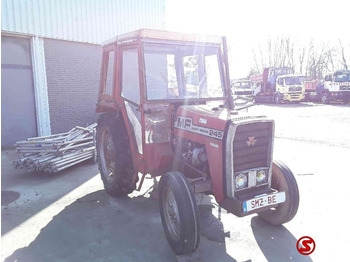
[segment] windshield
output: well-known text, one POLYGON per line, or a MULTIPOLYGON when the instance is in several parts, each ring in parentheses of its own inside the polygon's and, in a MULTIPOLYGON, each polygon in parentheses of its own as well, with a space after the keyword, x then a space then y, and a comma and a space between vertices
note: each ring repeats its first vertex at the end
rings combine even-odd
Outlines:
POLYGON ((251 87, 251 82, 245 81, 243 82, 235 82, 233 85, 234 88, 243 89, 250 89, 251 87))
POLYGON ((288 77, 284 78, 285 80, 285 84, 288 85, 300 85, 304 83, 305 79, 305 77, 288 77))
POLYGON ((276 76, 280 75, 293 74, 293 69, 291 68, 279 68, 272 70, 270 74, 271 75, 278 75, 276 76))
POLYGON ((224 97, 222 73, 219 64, 219 47, 209 47, 182 45, 171 45, 144 43, 144 49, 145 71, 147 95, 148 100, 188 99, 215 98, 221 99, 224 97))
POLYGON ((345 72, 347 73, 335 74, 335 82, 350 82, 350 72, 345 72))

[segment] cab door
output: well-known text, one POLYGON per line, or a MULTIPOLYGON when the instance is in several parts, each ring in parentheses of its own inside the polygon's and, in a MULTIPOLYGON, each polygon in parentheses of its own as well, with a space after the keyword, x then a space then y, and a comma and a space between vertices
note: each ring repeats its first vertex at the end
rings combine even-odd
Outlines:
POLYGON ((115 97, 115 83, 116 79, 115 75, 116 51, 116 46, 114 43, 113 45, 105 46, 103 49, 102 59, 101 74, 99 90, 98 97, 98 101, 96 109, 96 113, 104 112, 109 111, 114 111, 117 109, 117 105, 115 97))
POLYGON ((176 56, 172 49, 162 45, 143 43, 141 51, 143 80, 142 85, 144 98, 142 115, 144 131, 144 163, 146 172, 154 176, 161 175, 170 170, 173 159, 173 154, 171 137, 172 121, 172 114, 174 111, 174 104, 170 102, 179 94, 177 82, 177 78, 180 72, 176 71, 179 66, 175 67, 176 56))
POLYGON ((143 146, 143 134, 141 108, 141 104, 142 98, 141 93, 140 75, 139 48, 137 44, 127 44, 125 45, 118 46, 118 73, 117 71, 119 81, 118 82, 119 87, 118 89, 120 96, 117 94, 118 103, 122 108, 123 117, 127 128, 135 172, 134 178, 135 180, 138 172, 144 173, 143 160, 143 155, 144 151, 143 146))

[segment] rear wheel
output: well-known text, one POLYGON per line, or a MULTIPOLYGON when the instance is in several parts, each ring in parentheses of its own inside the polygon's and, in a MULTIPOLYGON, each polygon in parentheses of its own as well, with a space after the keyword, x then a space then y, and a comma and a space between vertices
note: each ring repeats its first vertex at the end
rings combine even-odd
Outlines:
POLYGON ((175 253, 179 255, 191 253, 198 247, 200 238, 199 231, 199 222, 197 206, 194 195, 190 189, 185 177, 182 173, 173 171, 162 176, 159 185, 159 205, 162 222, 166 237, 171 247, 175 253))
POLYGON ((329 94, 328 92, 324 92, 321 97, 321 100, 323 104, 329 104, 330 101, 329 94))
POLYGON ((131 183, 133 172, 133 168, 127 133, 122 118, 118 115, 113 115, 108 113, 100 116, 97 127, 97 154, 98 164, 102 180, 105 188, 108 193, 114 196, 124 196, 130 193, 134 190, 131 183))
POLYGON ((299 204, 299 192, 298 188, 297 183, 293 174, 289 168, 282 162, 278 161, 273 161, 272 172, 271 187, 279 192, 284 191, 286 195, 286 201, 280 204, 275 208, 258 213, 259 217, 261 218, 270 224, 275 225, 280 225, 288 222, 293 219, 297 212, 299 204))
POLYGON ((262 101, 260 94, 259 92, 255 97, 255 103, 261 103, 262 101))

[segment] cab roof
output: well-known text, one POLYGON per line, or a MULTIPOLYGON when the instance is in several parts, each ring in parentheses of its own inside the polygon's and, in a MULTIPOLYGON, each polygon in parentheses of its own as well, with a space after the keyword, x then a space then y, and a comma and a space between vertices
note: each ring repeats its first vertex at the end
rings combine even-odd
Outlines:
POLYGON ((116 36, 102 43, 102 46, 106 46, 115 43, 119 43, 133 41, 142 38, 146 39, 175 41, 184 42, 194 42, 207 43, 222 44, 222 38, 218 36, 208 35, 187 34, 183 33, 171 32, 162 30, 144 29, 139 30, 116 36))

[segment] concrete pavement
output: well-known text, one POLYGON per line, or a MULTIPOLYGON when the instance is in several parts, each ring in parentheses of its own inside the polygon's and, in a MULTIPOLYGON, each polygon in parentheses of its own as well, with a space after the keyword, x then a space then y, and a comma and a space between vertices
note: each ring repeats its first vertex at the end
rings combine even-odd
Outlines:
POLYGON ((57 174, 51 175, 28 174, 12 168, 12 159, 16 157, 13 151, 2 151, 1 176, 3 198, 1 215, 2 235, 1 261, 164 261, 345 261, 349 244, 347 236, 348 226, 346 211, 350 179, 349 175, 350 139, 348 135, 350 128, 350 106, 338 105, 316 105, 309 103, 298 105, 259 105, 249 110, 260 115, 265 114, 276 120, 276 135, 274 156, 285 161, 295 174, 299 187, 301 200, 298 212, 294 220, 280 227, 273 227, 263 222, 255 215, 239 218, 220 210, 213 199, 199 197, 201 224, 201 244, 193 256, 178 257, 172 252, 165 238, 159 214, 158 203, 146 192, 152 185, 152 179, 147 179, 141 192, 135 192, 125 198, 111 198, 103 189, 97 166, 90 162, 84 163, 57 174), (301 256, 296 249, 296 240, 305 235, 313 237, 316 242, 315 252, 310 256, 301 256))

